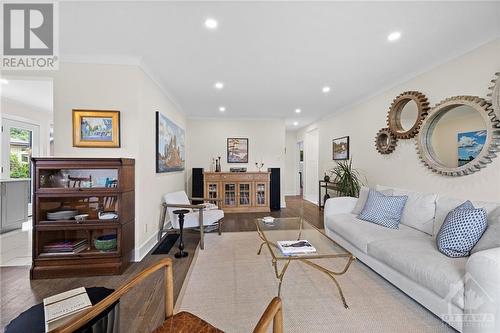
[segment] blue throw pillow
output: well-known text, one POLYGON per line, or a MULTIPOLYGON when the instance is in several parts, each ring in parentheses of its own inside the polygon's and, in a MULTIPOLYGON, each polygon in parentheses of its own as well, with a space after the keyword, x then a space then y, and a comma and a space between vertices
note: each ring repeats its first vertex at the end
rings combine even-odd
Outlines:
POLYGON ((406 196, 387 196, 380 192, 370 189, 366 203, 362 211, 358 216, 359 219, 381 225, 382 226, 394 229, 398 229, 402 214, 408 197, 406 196))
POLYGON ((465 202, 448 213, 436 239, 438 248, 440 252, 450 257, 464 257, 468 256, 470 252, 479 240, 487 227, 487 212, 483 209, 476 209, 470 201, 465 202))

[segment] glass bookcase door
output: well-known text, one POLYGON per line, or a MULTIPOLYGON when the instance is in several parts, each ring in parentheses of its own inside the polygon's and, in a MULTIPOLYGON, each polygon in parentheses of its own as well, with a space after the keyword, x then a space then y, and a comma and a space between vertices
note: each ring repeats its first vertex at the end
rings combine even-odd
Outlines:
POLYGON ((224 184, 224 205, 228 207, 231 207, 236 206, 237 202, 236 201, 236 184, 234 183, 228 183, 224 184))
POLYGON ((90 222, 110 222, 117 221, 119 217, 118 214, 118 196, 108 195, 101 195, 99 196, 89 196, 69 197, 65 196, 57 197, 39 197, 37 205, 37 214, 41 223, 52 222, 77 222, 81 223, 90 222), (82 220, 78 220, 80 215, 87 215, 82 217, 82 220))
POLYGON ((255 192, 256 198, 256 205, 260 206, 264 206, 267 205, 266 198, 266 184, 264 183, 256 183, 256 188, 255 192))
POLYGON ((118 169, 79 169, 67 168, 65 169, 40 169, 39 174, 38 185, 40 189, 96 189, 101 188, 106 189, 110 189, 118 187, 118 169))
POLYGON ((239 192, 239 206, 250 206, 251 204, 251 184, 249 183, 240 183, 238 184, 239 192))

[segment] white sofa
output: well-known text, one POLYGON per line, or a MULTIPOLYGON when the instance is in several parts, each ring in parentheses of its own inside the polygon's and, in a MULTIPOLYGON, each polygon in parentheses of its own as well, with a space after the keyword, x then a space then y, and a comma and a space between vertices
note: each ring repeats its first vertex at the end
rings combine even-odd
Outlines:
MULTIPOLYGON (((469 333, 500 333, 500 247, 477 252, 466 258, 450 258, 440 253, 437 248, 435 238, 448 212, 463 202, 464 200, 435 195, 430 203, 434 210, 430 220, 431 225, 425 226, 426 233, 408 225, 408 219, 423 213, 416 202, 405 207, 406 224, 400 224, 399 229, 391 229, 358 219, 352 212, 358 199, 346 197, 327 199, 324 210, 325 233, 348 250, 360 260, 397 287, 460 332, 469 333)), ((489 215, 497 216, 500 212, 500 203, 472 202, 477 207, 485 208, 489 215)), ((416 199, 426 194, 406 191, 416 199)), ((377 185, 378 190, 389 189, 377 185)))

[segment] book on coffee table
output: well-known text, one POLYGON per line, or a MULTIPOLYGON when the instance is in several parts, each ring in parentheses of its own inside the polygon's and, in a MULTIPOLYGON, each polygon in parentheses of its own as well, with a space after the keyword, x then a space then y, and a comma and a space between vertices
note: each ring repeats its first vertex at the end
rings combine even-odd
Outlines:
POLYGON ((292 241, 277 241, 277 245, 283 254, 289 256, 316 253, 316 249, 306 240, 296 240, 292 241))
POLYGON ((86 309, 89 309, 92 305, 85 288, 81 287, 49 297, 48 297, 43 300, 45 321, 45 328, 46 332, 49 332, 73 319, 75 315, 86 309))

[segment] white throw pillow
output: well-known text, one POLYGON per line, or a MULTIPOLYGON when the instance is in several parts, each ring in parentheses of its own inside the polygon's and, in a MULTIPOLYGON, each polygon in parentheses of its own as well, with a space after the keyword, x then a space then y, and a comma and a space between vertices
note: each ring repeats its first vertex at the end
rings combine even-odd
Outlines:
POLYGON ((423 232, 432 236, 434 229, 434 219, 436 211, 436 206, 437 194, 431 193, 425 193, 408 191, 406 190, 394 189, 394 195, 400 196, 404 195, 408 196, 401 220, 401 223, 408 226, 423 232))
POLYGON ((500 247, 500 206, 488 215, 488 226, 486 230, 478 242, 471 251, 471 255, 476 252, 498 247, 500 247))
MULTIPOLYGON (((368 195, 370 188, 365 186, 362 186, 360 190, 358 199, 354 208, 351 213, 357 215, 359 215, 363 209, 366 203, 368 196, 368 195)), ((392 189, 384 189, 386 190, 382 190, 378 191, 386 195, 393 195, 393 193, 392 189)))

